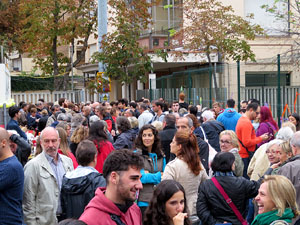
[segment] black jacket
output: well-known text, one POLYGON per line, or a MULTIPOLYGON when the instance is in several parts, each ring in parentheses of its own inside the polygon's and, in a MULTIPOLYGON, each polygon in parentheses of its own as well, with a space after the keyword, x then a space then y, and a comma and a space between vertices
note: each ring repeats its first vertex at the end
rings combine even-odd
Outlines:
POLYGON ((83 212, 85 207, 94 196, 95 192, 98 187, 106 187, 106 182, 102 174, 96 172, 92 172, 85 176, 74 178, 69 179, 64 176, 62 184, 61 193, 61 202, 63 213, 64 218, 74 218, 78 219, 83 212))
POLYGON ((23 166, 24 167, 28 160, 29 155, 30 157, 31 151, 31 147, 29 143, 23 138, 22 137, 15 134, 13 134, 10 136, 10 140, 16 144, 17 144, 17 148, 15 154, 19 161, 23 166))
POLYGON ((199 135, 195 134, 197 138, 199 150, 199 155, 201 162, 205 169, 207 173, 208 175, 209 173, 209 167, 208 163, 209 159, 209 149, 208 145, 199 135))
MULTIPOLYGON (((233 211, 215 186, 211 179, 209 179, 200 184, 198 192, 198 198, 196 207, 197 209, 197 214, 201 221, 203 225, 213 225, 217 223, 222 223, 225 221, 234 225, 240 225, 241 223, 233 211)), ((228 176, 217 176, 216 178, 224 190, 240 212, 244 218, 247 216, 247 210, 246 210, 249 200, 257 195, 260 184, 260 182, 248 180, 242 177, 228 176)))
MULTIPOLYGON (((159 136, 160 138, 162 149, 166 157, 166 163, 168 163, 170 159, 170 155, 173 153, 170 153, 170 144, 172 141, 173 137, 174 137, 177 130, 175 127, 176 126, 166 126, 160 133, 159 131, 159 136)), ((173 158, 177 157, 175 156, 175 154, 173 158)))
POLYGON ((126 149, 131 149, 133 148, 133 144, 135 140, 136 136, 136 132, 132 129, 126 131, 121 133, 121 134, 117 136, 117 138, 114 143, 113 146, 115 150, 126 149))

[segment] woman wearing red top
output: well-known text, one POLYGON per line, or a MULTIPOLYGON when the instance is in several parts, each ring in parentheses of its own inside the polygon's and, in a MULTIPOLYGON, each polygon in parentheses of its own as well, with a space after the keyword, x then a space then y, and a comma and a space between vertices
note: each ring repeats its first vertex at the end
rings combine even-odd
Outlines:
POLYGON ((76 159, 72 152, 70 151, 67 139, 67 133, 63 128, 59 127, 57 127, 56 130, 58 131, 60 139, 60 143, 58 153, 64 155, 72 159, 74 169, 76 169, 78 166, 77 160, 76 159))
POLYGON ((108 140, 107 134, 106 133, 104 129, 104 125, 103 122, 99 121, 95 121, 91 126, 89 130, 89 135, 88 139, 92 141, 95 145, 97 149, 98 154, 97 155, 97 163, 95 169, 101 173, 103 172, 103 165, 105 160, 110 153, 114 150, 113 146, 108 140))

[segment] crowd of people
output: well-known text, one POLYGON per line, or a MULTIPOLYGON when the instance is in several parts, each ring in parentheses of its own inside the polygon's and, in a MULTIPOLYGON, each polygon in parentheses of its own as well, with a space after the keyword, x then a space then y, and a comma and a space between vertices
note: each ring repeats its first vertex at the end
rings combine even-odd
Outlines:
POLYGON ((0 224, 24 224, 28 225, 45 224, 79 224, 97 225, 104 224, 131 225, 135 224, 156 225, 186 225, 243 224, 263 225, 300 224, 299 216, 300 194, 300 116, 295 112, 280 124, 276 124, 269 107, 260 105, 259 101, 255 99, 241 102, 241 109, 237 111, 234 99, 228 99, 224 110, 221 103, 214 101, 212 109, 196 105, 190 105, 186 102, 184 93, 180 93, 179 99, 169 104, 162 98, 150 102, 146 98, 129 102, 126 98, 115 102, 89 102, 77 104, 62 98, 53 104, 40 99, 34 104, 24 102, 9 108, 10 120, 5 128, 0 128, 0 224))

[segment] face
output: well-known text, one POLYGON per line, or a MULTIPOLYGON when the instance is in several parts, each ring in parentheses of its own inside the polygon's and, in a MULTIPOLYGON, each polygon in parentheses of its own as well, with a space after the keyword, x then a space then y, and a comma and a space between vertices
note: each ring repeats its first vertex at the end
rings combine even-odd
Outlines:
POLYGON ((152 104, 152 109, 154 112, 158 112, 158 107, 154 104, 152 104))
POLYGON ((279 145, 275 144, 271 146, 267 149, 266 153, 271 164, 273 164, 279 162, 279 158, 277 152, 278 152, 280 148, 279 145))
POLYGON ((176 156, 180 153, 181 145, 178 145, 175 139, 175 136, 170 144, 170 149, 171 153, 175 154, 176 156))
POLYGON ((246 109, 247 107, 247 103, 242 103, 241 105, 241 109, 246 109))
POLYGON ((275 208, 275 204, 274 203, 271 199, 268 192, 268 182, 263 182, 265 183, 262 183, 259 189, 258 194, 255 199, 258 205, 258 214, 259 214, 271 211, 275 208))
POLYGON ((153 143, 154 145, 154 140, 155 138, 153 133, 151 129, 146 129, 148 130, 144 130, 142 134, 142 141, 145 147, 152 147, 153 143))
POLYGON ((111 107, 109 103, 109 106, 106 106, 106 113, 110 114, 111 112, 112 107, 111 107))
POLYGON ((297 123, 297 120, 292 116, 291 116, 287 119, 294 124, 296 127, 297 123))
POLYGON ((220 112, 221 108, 217 105, 213 106, 213 109, 216 114, 218 114, 220 112))
POLYGON ((260 108, 259 106, 255 112, 253 109, 250 109, 250 120, 253 120, 261 118, 260 117, 260 108))
POLYGON ((230 136, 231 135, 222 135, 220 138, 220 147, 222 152, 228 152, 232 149, 235 147, 232 145, 232 140, 230 136))
POLYGON ((120 201, 120 202, 131 201, 135 201, 137 196, 137 192, 143 188, 142 184, 140 180, 141 176, 140 169, 138 169, 134 167, 128 167, 130 168, 126 171, 122 171, 119 176, 118 174, 116 179, 117 189, 117 196, 119 197, 120 201))
POLYGON ((278 157, 281 164, 285 162, 286 160, 290 158, 292 154, 291 153, 287 154, 282 148, 280 145, 278 149, 277 148, 277 152, 276 152, 278 157))
POLYGON ((122 103, 120 101, 118 104, 118 108, 121 109, 123 109, 124 108, 122 103))
POLYGON ((131 110, 126 110, 124 114, 124 116, 129 117, 133 116, 132 115, 130 111, 131 110))
POLYGON ((46 130, 43 133, 41 141, 41 145, 44 152, 45 150, 45 153, 54 158, 56 157, 60 142, 60 140, 57 132, 55 131, 57 130, 51 129, 50 128, 46 130))
POLYGON ((173 103, 172 106, 172 111, 174 112, 178 112, 179 108, 179 103, 173 103))
POLYGON ((167 201, 165 205, 166 209, 166 213, 171 219, 173 218, 179 213, 184 211, 184 195, 182 191, 178 191, 167 201))
POLYGON ((188 125, 188 119, 186 118, 180 118, 177 120, 176 127, 178 131, 184 131, 190 133, 192 132, 192 127, 191 129, 188 125))

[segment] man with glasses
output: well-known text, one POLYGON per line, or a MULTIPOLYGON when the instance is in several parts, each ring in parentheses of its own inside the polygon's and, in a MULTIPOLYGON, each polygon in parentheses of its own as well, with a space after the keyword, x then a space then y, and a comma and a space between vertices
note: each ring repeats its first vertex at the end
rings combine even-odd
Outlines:
POLYGON ((251 122, 251 120, 255 120, 256 118, 260 116, 260 106, 256 103, 250 103, 247 107, 246 112, 238 121, 236 128, 236 132, 238 139, 240 143, 240 149, 239 153, 244 163, 244 166, 243 177, 249 179, 247 172, 248 166, 252 156, 256 149, 256 145, 261 142, 265 140, 270 139, 269 138, 268 134, 264 134, 258 137, 256 137, 255 131, 253 126, 251 122))

